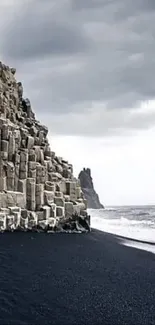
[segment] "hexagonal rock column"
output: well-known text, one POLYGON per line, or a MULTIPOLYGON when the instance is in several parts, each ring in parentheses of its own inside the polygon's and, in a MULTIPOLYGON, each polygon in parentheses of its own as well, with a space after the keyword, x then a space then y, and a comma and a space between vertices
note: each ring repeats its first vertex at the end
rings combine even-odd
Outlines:
POLYGON ((21 82, 16 82, 15 75, 16 70, 5 65, 0 62, 0 232, 20 230, 25 231, 29 230, 44 231, 89 231, 89 219, 86 212, 86 203, 80 188, 78 180, 73 177, 73 166, 61 157, 56 156, 55 152, 52 151, 47 137, 48 129, 37 120, 32 110, 30 100, 23 98, 23 87, 21 82))

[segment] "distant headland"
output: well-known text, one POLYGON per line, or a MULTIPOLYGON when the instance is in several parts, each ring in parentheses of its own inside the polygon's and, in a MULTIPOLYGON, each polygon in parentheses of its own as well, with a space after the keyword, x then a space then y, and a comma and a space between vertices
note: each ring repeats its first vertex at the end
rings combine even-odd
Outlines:
POLYGON ((88 208, 93 209, 100 209, 105 207, 100 203, 99 197, 94 188, 94 186, 93 181, 91 176, 91 172, 90 168, 83 168, 83 169, 79 174, 78 179, 79 177, 81 187, 85 197, 87 201, 88 207, 88 208))

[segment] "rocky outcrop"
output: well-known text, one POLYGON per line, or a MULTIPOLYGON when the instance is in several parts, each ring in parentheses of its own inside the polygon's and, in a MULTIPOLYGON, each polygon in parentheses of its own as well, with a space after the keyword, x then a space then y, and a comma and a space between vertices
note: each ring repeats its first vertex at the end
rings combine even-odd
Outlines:
POLYGON ((58 231, 81 232, 90 230, 90 219, 87 213, 87 203, 83 196, 80 186, 80 182, 73 175, 73 166, 61 157, 56 156, 55 152, 52 151, 47 138, 48 131, 47 127, 43 125, 36 119, 29 100, 23 97, 23 88, 21 82, 17 82, 15 78, 16 70, 5 65, 0 62, 0 231, 26 230, 43 231, 58 231))
POLYGON ((88 207, 88 208, 93 209, 100 209, 105 207, 100 203, 99 197, 94 188, 93 181, 91 175, 91 170, 88 168, 84 168, 80 173, 78 179, 79 177, 81 187, 85 197, 87 201, 88 207))

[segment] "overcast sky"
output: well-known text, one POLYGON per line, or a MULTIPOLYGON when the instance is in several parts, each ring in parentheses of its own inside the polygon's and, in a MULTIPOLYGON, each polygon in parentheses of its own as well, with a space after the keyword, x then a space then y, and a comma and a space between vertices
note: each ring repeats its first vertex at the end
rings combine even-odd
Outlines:
POLYGON ((82 167, 91 167, 95 186, 104 205, 135 204, 155 204, 155 198, 155 54, 155 0, 138 0, 134 1, 126 0, 0 0, 0 57, 4 63, 17 68, 16 78, 23 83, 25 97, 29 98, 38 119, 49 127, 51 145, 58 154, 70 160, 74 166, 76 176, 82 167))

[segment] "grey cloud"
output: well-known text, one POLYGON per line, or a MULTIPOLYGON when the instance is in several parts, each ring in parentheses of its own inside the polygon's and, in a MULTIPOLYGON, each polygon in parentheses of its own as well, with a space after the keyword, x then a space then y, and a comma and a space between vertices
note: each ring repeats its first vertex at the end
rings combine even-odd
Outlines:
MULTIPOLYGON (((18 15, 13 18, 5 33, 5 37, 3 41, 3 50, 6 56, 11 56, 12 59, 19 60, 26 60, 55 55, 70 55, 88 50, 91 45, 90 40, 84 35, 84 31, 76 25, 74 23, 69 17, 68 15, 66 20, 66 13, 63 17, 63 6, 61 8, 52 2, 47 1, 43 2, 39 1, 32 1, 30 4, 20 9, 18 15)), ((69 16, 69 9, 67 13, 69 16)))
POLYGON ((115 136, 134 134, 139 130, 144 130, 148 128, 152 128, 155 124, 155 112, 151 111, 151 110, 147 112, 147 110, 134 112, 128 109, 124 110, 116 109, 112 112, 106 110, 102 108, 96 108, 97 112, 89 112, 89 117, 84 119, 82 114, 75 114, 69 113, 67 117, 69 122, 65 123, 66 119, 66 114, 57 115, 53 115, 49 121, 49 115, 43 114, 39 114, 42 121, 46 122, 53 135, 56 134, 64 135, 62 134, 70 135, 95 137, 106 136, 110 137, 115 136), (80 127, 80 132, 78 131, 80 127))
POLYGON ((41 26, 41 31, 37 26, 33 26, 29 24, 28 28, 23 30, 19 28, 16 34, 16 40, 11 41, 6 51, 11 51, 12 57, 16 59, 24 60, 30 58, 37 58, 37 54, 39 56, 60 55, 67 55, 85 51, 88 47, 87 40, 85 41, 84 37, 71 25, 67 24, 51 22, 52 23, 47 23, 43 26, 41 26), (40 36, 41 32, 44 36, 41 40, 40 36), (31 37, 29 36, 31 33, 31 37), (21 43, 23 44, 21 47, 21 43))
POLYGON ((72 5, 73 8, 78 10, 87 9, 91 9, 102 8, 106 6, 108 4, 113 3, 113 0, 106 1, 100 0, 73 0, 71 1, 72 5))
POLYGON ((125 1, 123 0, 71 0, 72 6, 73 9, 78 10, 89 10, 100 9, 104 9, 105 11, 110 9, 112 13, 116 13, 116 15, 121 17, 124 12, 124 16, 130 16, 131 14, 135 14, 136 12, 145 11, 149 11, 153 9, 154 11, 155 7, 155 3, 154 0, 150 0, 147 4, 147 2, 143 0, 136 0, 134 4, 130 1, 123 2, 125 1))
POLYGON ((17 66, 19 79, 23 80, 25 92, 30 98, 36 112, 45 122, 51 120, 55 132, 61 132, 69 134, 77 133, 102 134, 124 132, 124 130, 138 129, 151 127, 154 122, 154 115, 150 117, 150 113, 143 118, 137 114, 138 118, 131 119, 128 110, 134 107, 139 108, 141 101, 155 98, 155 84, 154 80, 155 72, 154 46, 155 30, 155 2, 151 0, 149 2, 138 0, 133 3, 129 0, 101 0, 64 0, 50 1, 32 0, 27 3, 26 1, 18 7, 17 16, 8 21, 1 43, 1 52, 11 65, 17 66), (116 122, 115 128, 111 126, 112 120, 107 120, 102 108, 106 106, 116 122), (96 110, 99 104, 101 109, 97 109, 99 119, 90 114, 90 109, 96 110), (84 131, 89 124, 89 131, 84 131))

